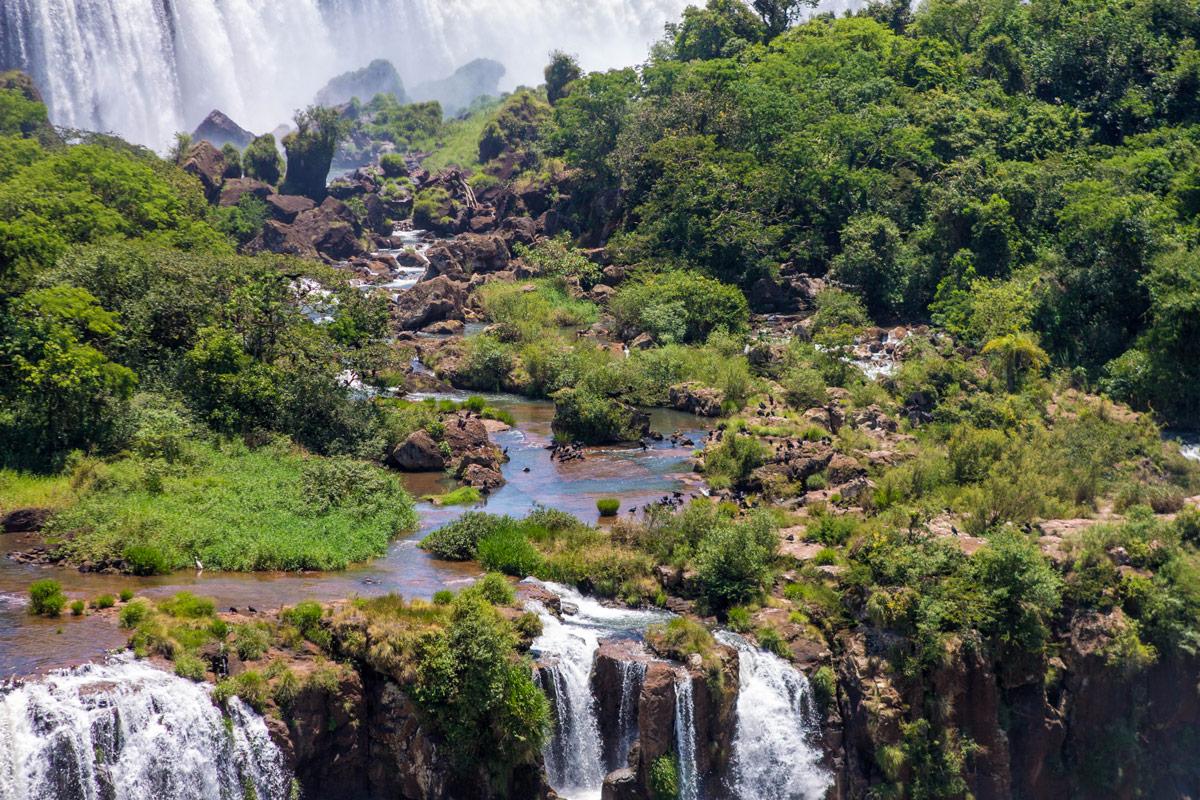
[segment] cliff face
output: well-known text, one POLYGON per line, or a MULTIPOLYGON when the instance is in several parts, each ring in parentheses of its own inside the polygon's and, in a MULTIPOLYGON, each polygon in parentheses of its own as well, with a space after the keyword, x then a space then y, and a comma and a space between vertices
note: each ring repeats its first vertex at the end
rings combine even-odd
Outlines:
POLYGON ((308 800, 437 800, 450 797, 491 797, 554 798, 538 770, 518 770, 503 793, 495 793, 486 774, 455 771, 436 736, 423 723, 415 706, 394 681, 371 670, 356 671, 343 669, 335 686, 307 687, 300 693, 284 721, 273 715, 266 716, 272 736, 284 753, 308 800))
POLYGON ((909 786, 917 778, 928 780, 937 765, 919 762, 905 742, 905 728, 925 716, 934 727, 955 731, 962 748, 965 790, 947 796, 971 795, 978 800, 1054 798, 1181 798, 1200 794, 1200 658, 1166 660, 1138 672, 1111 662, 1109 645, 1122 623, 1119 610, 1111 614, 1077 613, 1059 642, 1058 655, 1041 664, 1009 658, 993 662, 967 643, 952 641, 943 664, 915 681, 902 681, 886 668, 885 637, 860 633, 843 637, 844 652, 834 663, 839 685, 836 707, 827 710, 824 727, 825 745, 836 782, 831 798, 863 798, 872 787, 893 780, 909 786), (884 748, 900 748, 907 757, 885 767, 884 748))

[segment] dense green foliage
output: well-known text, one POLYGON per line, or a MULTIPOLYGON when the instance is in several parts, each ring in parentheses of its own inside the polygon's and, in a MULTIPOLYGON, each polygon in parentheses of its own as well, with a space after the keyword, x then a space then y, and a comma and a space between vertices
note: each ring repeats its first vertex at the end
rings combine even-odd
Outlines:
POLYGON ((305 459, 287 452, 287 443, 248 451, 244 445, 225 442, 211 446, 188 442, 174 458, 139 456, 111 464, 83 461, 74 469, 77 480, 89 486, 75 505, 56 516, 51 532, 79 531, 65 547, 77 561, 122 560, 134 574, 153 574, 203 564, 208 570, 265 570, 336 569, 383 554, 388 543, 417 522, 411 498, 401 489, 397 478, 367 463, 346 459, 305 459))

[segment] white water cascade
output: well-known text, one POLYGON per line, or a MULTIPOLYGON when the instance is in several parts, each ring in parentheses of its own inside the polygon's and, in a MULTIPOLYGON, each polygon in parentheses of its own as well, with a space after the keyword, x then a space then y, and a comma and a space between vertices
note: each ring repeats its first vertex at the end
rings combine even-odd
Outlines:
POLYGON ((808 681, 804 675, 775 655, 758 649, 736 634, 723 631, 717 633, 718 640, 739 650, 740 688, 736 707, 737 724, 733 746, 731 793, 742 800, 817 800, 824 797, 831 778, 820 765, 821 753, 811 742, 817 730, 817 719, 808 681))
POLYGON ((540 84, 548 51, 557 48, 578 54, 588 70, 630 66, 644 61, 650 44, 662 35, 664 23, 678 18, 687 0, 240 0, 0 0, 0 69, 19 68, 33 74, 56 124, 117 133, 135 142, 162 150, 176 130, 191 130, 215 107, 255 133, 264 133, 289 120, 294 109, 305 107, 328 79, 381 57, 392 60, 409 89, 422 81, 441 78, 475 58, 493 58, 508 68, 503 88, 540 84))
POLYGON ((679 794, 680 800, 697 800, 699 795, 695 734, 695 705, 692 679, 685 670, 679 677, 675 686, 675 727, 676 749, 678 756, 679 794))
POLYGON ((531 604, 530 609, 538 613, 543 625, 543 633, 533 642, 533 651, 546 667, 543 688, 551 699, 555 716, 555 729, 545 753, 548 781, 561 795, 577 800, 598 797, 606 771, 590 676, 600 639, 623 634, 643 632, 650 625, 670 617, 665 612, 607 607, 567 587, 551 583, 540 584, 563 599, 564 612, 561 620, 539 604, 531 604))
POLYGON ((625 766, 628 753, 638 735, 637 725, 638 717, 637 708, 638 700, 646 672, 646 664, 634 661, 621 661, 619 667, 621 675, 621 694, 618 706, 619 711, 617 747, 615 757, 608 765, 609 771, 625 766))
POLYGON ((102 665, 89 665, 6 690, 0 697, 0 800, 222 800, 253 796, 261 800, 283 800, 289 796, 291 780, 283 765, 283 756, 270 739, 264 721, 234 698, 229 701, 230 716, 227 720, 210 700, 208 688, 123 657, 102 665))

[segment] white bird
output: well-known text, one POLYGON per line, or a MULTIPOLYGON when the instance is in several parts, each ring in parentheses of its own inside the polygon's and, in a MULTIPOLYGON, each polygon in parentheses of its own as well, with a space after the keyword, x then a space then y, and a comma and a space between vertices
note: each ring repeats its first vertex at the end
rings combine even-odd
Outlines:
POLYGON ((202 562, 198 558, 194 558, 195 563, 196 567, 201 574, 204 568, 202 562))

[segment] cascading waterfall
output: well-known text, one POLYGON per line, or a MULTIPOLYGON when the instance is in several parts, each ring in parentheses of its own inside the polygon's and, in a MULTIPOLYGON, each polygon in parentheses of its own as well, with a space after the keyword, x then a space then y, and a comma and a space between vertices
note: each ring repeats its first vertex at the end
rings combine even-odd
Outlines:
POLYGON ((539 603, 531 603, 529 609, 539 614, 544 632, 533 642, 533 651, 545 666, 543 684, 554 708, 556 728, 545 752, 548 779, 552 787, 561 794, 574 800, 598 795, 606 772, 590 676, 600 639, 620 634, 643 631, 650 625, 670 617, 664 612, 609 608, 567 587, 556 584, 535 582, 562 598, 563 606, 575 610, 558 618, 539 603))
POLYGON ((234 698, 229 701, 230 715, 227 720, 210 700, 208 688, 124 657, 103 665, 89 665, 13 688, 0 697, 0 800, 144 800, 151 797, 178 800, 221 800, 253 796, 261 800, 284 800, 290 792, 290 777, 262 719, 234 698))
POLYGON ((817 731, 817 716, 806 677, 786 662, 771 653, 758 649, 741 637, 726 631, 717 633, 718 640, 739 650, 740 688, 736 706, 737 724, 733 747, 731 793, 743 800, 816 800, 824 796, 831 779, 820 764, 821 754, 810 742, 817 731))
POLYGON ((695 706, 692 677, 684 670, 676 681, 675 708, 675 736, 678 759, 679 793, 680 800, 697 800, 699 793, 696 754, 695 729, 695 706))
POLYGON ((637 725, 638 719, 637 703, 646 671, 646 665, 635 661, 620 661, 621 683, 621 694, 619 703, 618 738, 616 757, 608 766, 610 770, 625 766, 627 755, 638 735, 637 725))
POLYGON ((687 0, 286 0, 0 0, 0 69, 18 68, 33 74, 56 124, 115 132, 141 144, 163 149, 177 130, 191 130, 215 107, 258 134, 288 121, 294 109, 306 106, 328 79, 342 72, 363 67, 375 57, 393 61, 409 88, 422 81, 444 77, 468 61, 481 57, 494 58, 507 66, 505 88, 539 83, 549 49, 559 48, 579 54, 586 69, 603 69, 640 63, 667 21, 678 18, 687 0))

